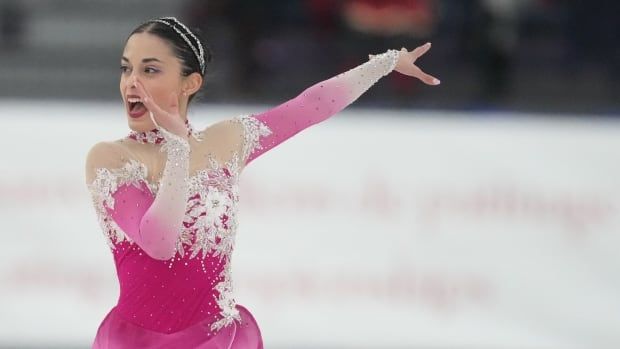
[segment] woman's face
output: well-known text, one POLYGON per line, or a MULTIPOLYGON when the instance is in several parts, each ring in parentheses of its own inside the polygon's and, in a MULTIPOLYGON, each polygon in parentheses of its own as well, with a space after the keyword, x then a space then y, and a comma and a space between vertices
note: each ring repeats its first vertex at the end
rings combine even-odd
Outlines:
POLYGON ((187 98, 181 101, 184 84, 184 78, 181 74, 181 62, 173 53, 172 49, 166 41, 154 35, 144 32, 131 35, 127 41, 121 59, 121 67, 120 90, 126 111, 130 128, 136 131, 147 131, 155 128, 147 110, 139 103, 132 109, 133 103, 129 103, 128 99, 139 96, 136 88, 133 83, 135 78, 140 81, 155 103, 165 110, 169 110, 170 98, 172 92, 179 96, 178 105, 187 104, 187 98))

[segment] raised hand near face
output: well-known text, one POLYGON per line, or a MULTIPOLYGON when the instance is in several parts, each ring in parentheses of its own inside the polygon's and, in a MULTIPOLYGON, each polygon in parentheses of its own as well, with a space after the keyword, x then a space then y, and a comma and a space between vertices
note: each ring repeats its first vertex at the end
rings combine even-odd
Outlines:
POLYGON ((168 102, 165 109, 159 106, 154 100, 151 95, 146 89, 139 79, 134 77, 134 81, 133 81, 142 102, 148 110, 151 118, 156 127, 162 127, 167 131, 188 141, 188 131, 184 121, 181 117, 178 104, 178 95, 174 92, 170 93, 168 102))

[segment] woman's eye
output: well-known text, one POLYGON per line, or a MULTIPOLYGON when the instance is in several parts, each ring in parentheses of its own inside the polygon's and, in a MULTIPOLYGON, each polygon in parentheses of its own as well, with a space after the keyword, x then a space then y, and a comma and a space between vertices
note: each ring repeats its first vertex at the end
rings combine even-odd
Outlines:
POLYGON ((123 72, 123 73, 127 71, 128 69, 128 67, 123 65, 121 65, 120 68, 121 72, 123 72))
POLYGON ((145 68, 145 72, 152 73, 154 73, 158 71, 159 70, 150 67, 146 67, 148 68, 145 68))

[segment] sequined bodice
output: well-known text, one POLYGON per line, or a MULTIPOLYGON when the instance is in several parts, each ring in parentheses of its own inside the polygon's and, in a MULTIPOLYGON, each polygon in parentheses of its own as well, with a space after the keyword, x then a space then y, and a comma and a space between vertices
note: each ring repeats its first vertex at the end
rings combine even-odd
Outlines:
POLYGON ((176 244, 176 253, 173 258, 164 261, 151 258, 124 231, 122 225, 127 224, 140 215, 151 204, 161 183, 149 183, 146 165, 134 159, 128 160, 123 167, 115 169, 101 168, 97 170, 97 178, 89 188, 95 193, 95 202, 104 234, 113 252, 120 284, 120 295, 117 308, 121 315, 145 328, 170 333, 210 317, 213 326, 208 330, 212 334, 238 317, 233 294, 230 266, 237 226, 238 178, 237 158, 236 153, 231 161, 221 166, 211 158, 209 167, 200 170, 189 178, 189 193, 182 230, 176 244))
MULTIPOLYGON (((212 249, 216 250, 219 254, 230 252, 232 245, 232 238, 236 229, 235 212, 238 201, 238 171, 234 164, 236 160, 229 161, 225 166, 221 166, 211 158, 209 168, 198 170, 194 175, 189 177, 189 196, 187 204, 183 231, 177 242, 177 254, 182 255, 186 252, 191 252, 190 258, 194 258, 199 252, 205 253, 212 249), (223 243, 223 239, 228 240, 223 243)), ((99 169, 97 179, 93 189, 99 192, 103 204, 109 207, 117 207, 114 193, 118 190, 131 185, 145 195, 156 197, 160 182, 148 182, 146 165, 131 158, 122 168, 112 170, 105 168, 99 169)), ((111 225, 106 236, 112 248, 112 243, 127 240, 131 242, 131 238, 115 225, 114 220, 110 220, 111 225)))

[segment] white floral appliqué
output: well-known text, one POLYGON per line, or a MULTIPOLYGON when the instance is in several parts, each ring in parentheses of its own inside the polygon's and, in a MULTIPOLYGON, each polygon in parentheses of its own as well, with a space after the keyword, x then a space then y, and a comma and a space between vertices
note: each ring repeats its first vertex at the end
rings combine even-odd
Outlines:
MULTIPOLYGON (((234 320, 241 321, 233 295, 233 288, 230 267, 230 261, 234 247, 237 228, 237 215, 239 196, 238 176, 240 159, 246 159, 255 149, 260 148, 260 137, 271 134, 271 129, 252 116, 246 115, 234 118, 243 125, 244 132, 241 153, 235 152, 230 160, 222 165, 209 156, 209 167, 198 171, 195 175, 188 178, 189 192, 182 230, 176 242, 176 252, 174 258, 199 258, 203 259, 207 256, 216 256, 223 260, 225 267, 219 276, 221 281, 214 286, 219 295, 216 301, 221 310, 220 319, 210 326, 213 331, 228 325, 234 320)), ((147 166, 135 160, 129 160, 123 167, 116 169, 100 168, 96 170, 96 178, 88 187, 103 231, 109 246, 114 250, 115 244, 126 240, 131 244, 135 243, 125 234, 108 213, 105 207, 114 208, 114 194, 119 186, 129 183, 140 189, 140 182, 145 182, 154 197, 157 193, 160 183, 150 183, 147 179, 147 166)))
POLYGON ((241 158, 245 160, 251 155, 254 150, 263 148, 260 143, 260 138, 272 134, 271 130, 268 126, 251 115, 241 115, 233 118, 233 120, 240 123, 244 129, 244 137, 241 158))

